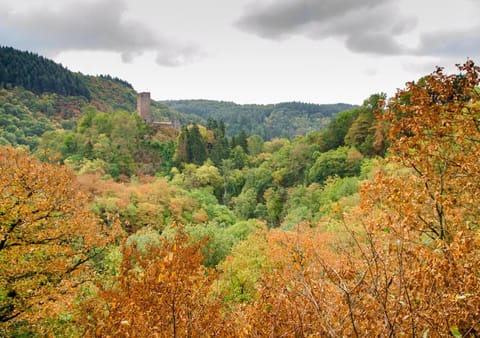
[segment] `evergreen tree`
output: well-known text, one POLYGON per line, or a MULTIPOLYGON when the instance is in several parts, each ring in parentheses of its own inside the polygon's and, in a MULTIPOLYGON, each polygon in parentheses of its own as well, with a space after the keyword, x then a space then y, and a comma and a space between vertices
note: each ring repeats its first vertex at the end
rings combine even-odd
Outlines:
POLYGON ((0 75, 0 83, 3 87, 16 86, 21 86, 37 94, 48 92, 56 93, 65 96, 83 96, 90 100, 90 94, 87 88, 78 75, 70 71, 63 66, 34 53, 20 51, 10 47, 4 47, 0 46, 0 75))
POLYGON ((229 156, 230 151, 228 141, 225 137, 220 137, 222 138, 217 139, 214 144, 210 153, 210 157, 214 164, 218 167, 221 165, 222 161, 223 160, 228 158, 229 156))
POLYGON ((223 120, 217 121, 213 119, 209 118, 207 121, 207 129, 212 130, 214 138, 214 142, 209 151, 209 156, 216 166, 219 167, 224 159, 228 159, 230 151, 228 139, 225 136, 225 125, 223 120))
POLYGON ((193 124, 187 136, 187 163, 193 163, 199 165, 203 164, 207 157, 206 143, 203 138, 197 125, 193 124))
POLYGON ((232 148, 236 147, 234 146, 239 146, 243 149, 246 154, 248 154, 248 144, 247 135, 245 131, 245 130, 242 129, 240 133, 235 137, 234 138, 234 144, 232 144, 232 148))

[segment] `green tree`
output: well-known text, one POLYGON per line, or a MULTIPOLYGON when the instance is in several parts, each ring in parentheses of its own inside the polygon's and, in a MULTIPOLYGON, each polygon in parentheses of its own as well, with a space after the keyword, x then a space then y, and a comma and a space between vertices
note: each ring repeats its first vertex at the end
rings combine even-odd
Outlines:
POLYGON ((236 136, 233 139, 232 144, 232 148, 238 146, 240 146, 247 155, 248 153, 248 141, 246 132, 242 129, 240 133, 236 136))
POLYGON ((276 189, 270 188, 265 191, 264 196, 265 200, 265 204, 267 208, 268 220, 270 226, 278 226, 280 223, 281 216, 285 202, 286 198, 286 193, 285 189, 281 188, 276 189))
POLYGON ((187 153, 187 141, 189 137, 189 131, 187 127, 184 127, 180 133, 177 139, 177 146, 175 152, 174 160, 177 166, 182 164, 180 163, 187 163, 189 160, 187 153))
POLYGON ((355 120, 358 116, 360 112, 359 108, 355 108, 353 109, 341 112, 330 122, 326 129, 321 132, 321 141, 322 151, 326 151, 334 149, 344 145, 344 140, 351 126, 355 120))
POLYGON ((250 188, 249 189, 245 189, 241 192, 239 196, 238 196, 233 199, 234 205, 234 209, 239 218, 246 220, 254 216, 255 208, 257 204, 257 194, 254 189, 250 188))
POLYGON ((234 168, 239 169, 243 168, 247 163, 247 156, 241 146, 238 145, 230 151, 230 158, 234 167, 234 168))
POLYGON ((328 177, 333 176, 345 177, 358 175, 360 172, 360 167, 363 157, 354 148, 340 147, 340 148, 323 153, 318 156, 309 172, 309 176, 308 177, 310 182, 314 182, 323 183, 328 177))
POLYGON ((207 158, 206 142, 200 132, 198 125, 193 124, 188 133, 186 142, 187 162, 192 163, 199 165, 203 164, 207 158))
POLYGON ((259 135, 252 135, 247 139, 248 147, 248 153, 253 156, 255 156, 263 152, 263 146, 264 142, 263 138, 259 135))
POLYGON ((382 108, 386 98, 386 93, 372 95, 367 101, 366 99, 361 109, 361 111, 356 119, 353 123, 345 136, 344 143, 351 147, 355 147, 365 155, 374 155, 378 153, 377 149, 375 149, 375 139, 379 136, 375 134, 378 132, 379 123, 374 114, 381 114, 382 108))
POLYGON ((230 149, 229 147, 228 140, 226 137, 219 135, 217 139, 216 139, 210 152, 210 157, 213 162, 216 166, 220 166, 223 160, 228 158, 230 153, 230 149))

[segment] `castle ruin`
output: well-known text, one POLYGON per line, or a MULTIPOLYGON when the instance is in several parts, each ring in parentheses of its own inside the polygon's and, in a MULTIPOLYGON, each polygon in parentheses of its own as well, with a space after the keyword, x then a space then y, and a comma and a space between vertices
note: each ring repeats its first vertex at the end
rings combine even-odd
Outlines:
POLYGON ((147 124, 151 124, 152 120, 150 110, 150 93, 148 92, 143 92, 138 94, 137 99, 137 112, 142 118, 145 122, 147 124))
POLYGON ((176 129, 180 128, 179 122, 175 119, 172 121, 157 121, 152 119, 150 106, 151 100, 149 92, 140 92, 137 97, 137 112, 148 126, 153 127, 159 127, 163 126, 170 127, 176 129))

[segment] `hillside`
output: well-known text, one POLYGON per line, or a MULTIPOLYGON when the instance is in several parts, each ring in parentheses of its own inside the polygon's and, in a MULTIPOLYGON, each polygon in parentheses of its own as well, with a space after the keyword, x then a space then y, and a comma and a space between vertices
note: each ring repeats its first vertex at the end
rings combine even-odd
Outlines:
MULTIPOLYGON (((17 50, 10 47, 0 47, 0 88, 3 88, 0 97, 0 144, 25 145, 34 150, 38 144, 38 140, 45 131, 57 129, 72 130, 87 107, 92 106, 99 111, 109 113, 120 111, 135 112, 137 93, 131 84, 126 81, 107 75, 92 76, 72 72, 63 66, 37 54, 17 50)), ((324 105, 294 102, 264 105, 251 104, 242 105, 231 102, 204 100, 152 101, 151 106, 152 118, 160 120, 176 120, 182 125, 194 123, 206 125, 209 119, 221 120, 225 122, 227 136, 232 137, 244 130, 250 135, 257 134, 267 141, 276 137, 293 137, 324 129, 336 114, 354 107, 348 104, 328 104, 324 105)))
MULTIPOLYGON (((100 112, 111 114, 117 111, 125 111, 133 114, 136 109, 136 101, 137 93, 131 84, 126 81, 107 75, 92 76, 73 72, 49 59, 34 53, 21 51, 8 47, 0 47, 0 145, 25 146, 35 152, 44 132, 58 130, 74 130, 79 119, 90 106, 100 112)), ((187 123, 200 120, 174 111, 163 104, 156 102, 152 102, 152 116, 157 119, 176 119, 182 123, 187 123)))
POLYGON ((81 80, 79 75, 72 72, 61 65, 54 62, 46 58, 30 52, 20 51, 10 47, 4 47, 0 46, 0 87, 9 88, 16 86, 21 86, 37 94, 48 93, 55 93, 66 96, 83 96, 90 99, 90 92, 81 80))
POLYGON ((342 103, 334 104, 315 104, 296 102, 288 102, 284 103, 263 105, 255 104, 250 104, 242 105, 231 102, 204 100, 174 100, 170 101, 163 101, 167 106, 177 111, 198 116, 205 120, 209 119, 222 120, 225 122, 227 129, 227 135, 232 136, 238 134, 243 128, 249 135, 256 134, 267 140, 277 137, 294 137, 297 135, 304 135, 312 131, 316 131, 325 128, 329 121, 338 113, 355 107, 351 105, 342 103))

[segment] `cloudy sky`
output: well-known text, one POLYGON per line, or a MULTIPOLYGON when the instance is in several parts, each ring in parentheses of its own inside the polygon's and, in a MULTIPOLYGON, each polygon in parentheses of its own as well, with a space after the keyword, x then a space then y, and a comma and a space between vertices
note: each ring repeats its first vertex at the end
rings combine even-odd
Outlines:
POLYGON ((139 91, 150 91, 154 99, 204 98, 247 103, 272 103, 292 100, 317 103, 360 103, 371 94, 381 92, 391 95, 406 82, 432 72, 437 64, 453 72, 455 63, 463 63, 467 58, 480 62, 480 0, 200 0, 0 0, 0 44, 35 52, 53 59, 72 70, 94 75, 108 74, 127 80, 139 91))

